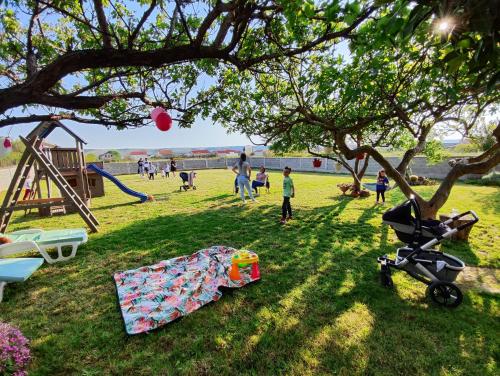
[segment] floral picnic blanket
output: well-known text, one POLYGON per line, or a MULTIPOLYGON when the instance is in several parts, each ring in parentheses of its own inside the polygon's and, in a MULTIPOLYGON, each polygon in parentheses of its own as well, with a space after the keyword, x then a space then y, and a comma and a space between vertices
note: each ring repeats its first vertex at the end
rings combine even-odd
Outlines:
POLYGON ((212 301, 217 301, 222 295, 218 287, 241 287, 256 280, 250 277, 251 266, 240 268, 241 280, 232 281, 229 277, 232 255, 239 250, 233 248, 221 246, 215 246, 199 251, 189 256, 182 256, 160 262, 154 265, 146 266, 137 269, 114 273, 114 277, 120 306, 127 334, 138 334, 155 329, 192 312, 212 301))

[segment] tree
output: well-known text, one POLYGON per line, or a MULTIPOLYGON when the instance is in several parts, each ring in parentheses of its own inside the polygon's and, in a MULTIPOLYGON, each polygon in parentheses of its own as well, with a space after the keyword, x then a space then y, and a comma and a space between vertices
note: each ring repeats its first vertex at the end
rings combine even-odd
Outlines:
POLYGON ((121 154, 116 150, 111 150, 107 152, 111 155, 111 161, 117 161, 121 160, 121 154))
POLYGON ((311 0, 227 0, 161 0, 141 1, 95 0, 86 2, 73 0, 63 1, 38 0, 22 1, 0 1, 0 83, 0 126, 52 119, 70 119, 83 123, 94 123, 117 127, 140 126, 150 122, 147 115, 151 106, 163 106, 178 113, 181 125, 189 126, 200 111, 205 113, 217 86, 199 90, 199 81, 209 76, 214 78, 221 65, 230 64, 240 71, 250 69, 260 62, 298 54, 321 47, 325 41, 350 37, 354 29, 368 18, 377 7, 369 1, 355 0, 343 5, 337 0, 317 4, 311 0), (23 109, 27 114, 10 113, 14 109, 23 109))
POLYGON ((222 94, 213 116, 231 129, 264 138, 264 143, 286 150, 307 148, 311 151, 318 146, 331 147, 334 156, 352 160, 360 154, 366 154, 379 163, 407 197, 413 194, 419 202, 426 217, 434 217, 447 199, 454 183, 463 175, 474 173, 486 173, 500 162, 500 127, 494 129, 495 144, 481 155, 461 160, 450 161, 451 169, 430 200, 425 200, 405 181, 405 173, 413 157, 426 149, 432 135, 441 125, 450 123, 469 128, 492 106, 499 102, 499 94, 485 90, 470 90, 476 79, 464 65, 452 73, 443 72, 440 62, 440 44, 436 44, 428 34, 429 24, 422 23, 406 43, 378 43, 385 30, 379 23, 385 16, 382 11, 379 19, 361 25, 351 46, 351 61, 346 61, 332 48, 323 53, 314 53, 306 59, 298 57, 259 65, 258 73, 236 76, 234 71, 226 72, 227 77, 234 85, 222 94), (399 164, 393 165, 379 151, 380 146, 406 146, 406 150, 399 164), (475 115, 469 123, 458 116, 465 108, 475 107, 475 115))
POLYGON ((89 153, 85 155, 86 162, 94 162, 98 161, 98 157, 93 153, 89 153))

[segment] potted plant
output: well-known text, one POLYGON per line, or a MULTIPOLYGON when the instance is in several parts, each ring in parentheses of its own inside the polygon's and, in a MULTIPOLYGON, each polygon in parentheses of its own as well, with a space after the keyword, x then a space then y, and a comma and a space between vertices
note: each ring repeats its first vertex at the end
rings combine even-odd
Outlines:
POLYGON ((337 184, 337 186, 341 191, 343 194, 343 195, 347 194, 345 193, 351 189, 352 189, 352 184, 346 183, 339 183, 341 184, 337 184))

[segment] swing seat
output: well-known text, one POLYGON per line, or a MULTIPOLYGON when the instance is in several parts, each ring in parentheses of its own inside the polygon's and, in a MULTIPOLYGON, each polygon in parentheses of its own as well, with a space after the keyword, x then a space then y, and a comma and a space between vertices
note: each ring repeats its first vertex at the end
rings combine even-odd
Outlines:
POLYGON ((63 197, 56 197, 52 198, 33 199, 29 200, 19 200, 16 205, 20 206, 15 208, 15 209, 20 210, 24 210, 28 207, 30 207, 37 208, 63 204, 65 200, 63 197))

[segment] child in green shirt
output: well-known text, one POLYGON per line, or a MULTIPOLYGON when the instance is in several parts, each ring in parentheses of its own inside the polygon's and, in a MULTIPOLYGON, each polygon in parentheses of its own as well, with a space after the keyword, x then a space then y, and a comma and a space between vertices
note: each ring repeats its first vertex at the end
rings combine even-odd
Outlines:
POLYGON ((290 202, 290 198, 293 198, 295 195, 295 190, 294 186, 293 181, 289 176, 291 173, 291 168, 285 167, 283 171, 284 178, 283 181, 283 196, 282 213, 281 224, 285 224, 287 220, 292 220, 292 210, 290 202), (286 217, 288 213, 288 218, 286 217))

